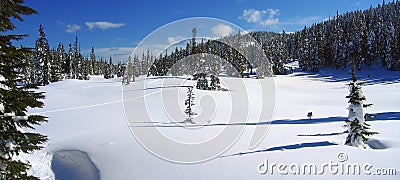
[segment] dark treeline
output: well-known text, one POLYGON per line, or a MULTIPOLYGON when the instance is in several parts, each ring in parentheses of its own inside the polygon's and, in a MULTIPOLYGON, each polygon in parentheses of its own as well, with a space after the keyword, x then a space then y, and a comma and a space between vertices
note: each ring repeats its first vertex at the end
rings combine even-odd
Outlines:
MULTIPOLYGON (((176 48, 170 53, 165 52, 156 57, 154 62, 150 68, 148 75, 156 75, 160 76, 167 75, 193 75, 199 73, 207 72, 211 74, 218 75, 224 73, 229 76, 242 76, 245 71, 251 72, 255 67, 260 67, 260 63, 267 60, 262 54, 258 54, 256 48, 261 49, 257 43, 252 43, 254 38, 249 35, 251 34, 242 34, 239 32, 238 34, 225 37, 218 40, 206 40, 202 39, 198 43, 194 32, 191 42, 187 42, 185 47, 176 48), (185 62, 181 60, 185 58, 185 62)), ((194 27, 192 31, 197 31, 194 27)), ((265 63, 266 66, 269 63, 265 63)))
POLYGON ((300 31, 294 33, 254 32, 249 33, 253 38, 257 40, 258 44, 247 44, 248 34, 238 34, 225 37, 219 40, 211 40, 196 42, 195 33, 191 42, 187 42, 186 48, 177 48, 169 54, 165 53, 158 56, 150 69, 149 75, 166 75, 167 72, 174 75, 187 74, 195 74, 190 69, 201 69, 210 71, 214 74, 218 74, 221 68, 229 75, 241 75, 245 71, 252 71, 253 68, 259 68, 258 76, 264 76, 264 71, 269 68, 275 74, 284 74, 288 72, 284 64, 298 59, 301 70, 317 72, 323 68, 345 69, 349 67, 352 59, 354 58, 357 70, 361 70, 372 66, 381 66, 388 70, 395 71, 400 70, 400 2, 394 1, 386 4, 383 0, 383 4, 376 7, 371 6, 368 10, 349 12, 341 15, 337 12, 335 16, 321 23, 315 24, 300 31), (189 61, 190 64, 180 64, 180 60, 193 54, 202 54, 193 61, 189 61), (254 49, 260 46, 267 57, 264 58, 257 53, 254 49), (227 46, 221 40, 238 44, 239 49, 227 46), (245 53, 251 60, 245 60, 243 55, 237 52, 245 53), (228 62, 220 60, 225 58, 228 62), (260 72, 261 66, 264 70, 260 72), (271 64, 271 67, 265 64, 271 64), (171 68, 176 66, 179 68, 171 68))
POLYGON ((341 15, 337 12, 336 16, 324 22, 307 27, 300 31, 289 34, 283 33, 259 32, 250 33, 258 42, 262 42, 266 56, 272 59, 275 73, 280 73, 279 69, 283 68, 282 64, 292 60, 298 60, 300 67, 303 71, 312 71, 317 72, 322 68, 347 69, 352 59, 355 60, 356 67, 359 71, 363 67, 370 67, 374 65, 380 65, 389 70, 395 71, 400 70, 400 1, 394 1, 390 3, 381 5, 374 8, 371 6, 368 10, 349 12, 341 15))
POLYGON ((96 59, 93 46, 89 56, 84 57, 81 53, 77 36, 72 46, 71 42, 66 48, 63 44, 59 43, 56 48, 51 49, 45 35, 42 25, 39 26, 39 36, 36 41, 35 48, 25 53, 24 61, 29 66, 21 70, 25 77, 25 83, 29 84, 46 85, 52 82, 56 82, 65 79, 73 79, 88 80, 90 75, 102 75, 105 79, 112 78, 116 75, 121 76, 124 69, 123 63, 119 62, 117 64, 113 64, 111 55, 108 60, 103 58, 96 59))
POLYGON ((334 18, 304 29, 289 36, 286 41, 288 52, 288 57, 294 59, 298 59, 300 67, 305 71, 309 70, 317 72, 322 68, 327 68, 344 69, 348 67, 352 59, 354 58, 357 70, 361 70, 363 66, 368 67, 381 64, 385 69, 396 71, 400 69, 400 1, 393 2, 387 4, 379 5, 375 8, 371 7, 370 9, 363 11, 360 10, 346 13, 342 15, 337 14, 334 18))

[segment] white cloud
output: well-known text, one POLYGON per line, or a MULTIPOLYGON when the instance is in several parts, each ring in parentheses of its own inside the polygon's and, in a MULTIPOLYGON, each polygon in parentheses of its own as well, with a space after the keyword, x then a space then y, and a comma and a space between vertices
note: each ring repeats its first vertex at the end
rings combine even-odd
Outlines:
POLYGON ((99 21, 97 22, 87 22, 85 23, 87 27, 91 30, 97 28, 105 30, 106 29, 114 28, 118 28, 126 25, 122 23, 114 23, 103 21, 99 21))
POLYGON ((176 43, 182 40, 187 39, 183 36, 177 36, 175 37, 168 37, 167 40, 169 45, 171 45, 176 43))
POLYGON ((275 25, 279 23, 279 18, 276 17, 279 15, 279 9, 271 9, 263 10, 249 9, 245 9, 243 12, 242 16, 239 17, 239 19, 242 19, 250 23, 254 23, 263 26, 268 26, 275 25))
POLYGON ((65 32, 70 33, 74 33, 82 28, 80 27, 82 26, 80 26, 76 24, 66 24, 65 22, 59 21, 58 20, 58 24, 65 27, 66 28, 65 32))
POLYGON ((267 11, 269 18, 273 18, 278 15, 279 15, 279 10, 277 9, 267 9, 267 11))
POLYGON ((66 32, 71 33, 73 33, 79 30, 80 30, 81 27, 79 25, 75 24, 69 25, 71 24, 67 24, 66 27, 67 27, 66 32))
POLYGON ((222 37, 230 35, 234 30, 231 26, 226 25, 222 24, 220 24, 218 25, 213 27, 211 30, 214 35, 218 37, 222 37))
POLYGON ((247 21, 248 22, 256 23, 260 21, 264 13, 265 15, 266 11, 261 11, 253 9, 243 10, 243 15, 238 18, 243 19, 247 21))

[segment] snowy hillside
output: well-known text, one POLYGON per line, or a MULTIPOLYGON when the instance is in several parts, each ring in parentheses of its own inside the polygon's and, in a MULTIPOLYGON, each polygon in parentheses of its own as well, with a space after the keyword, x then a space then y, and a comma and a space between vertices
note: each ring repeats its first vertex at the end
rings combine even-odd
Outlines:
MULTIPOLYGON (((257 147, 251 150, 248 148, 252 134, 256 126, 269 123, 253 121, 260 112, 258 106, 261 102, 257 79, 244 79, 247 88, 250 113, 247 125, 243 123, 235 125, 246 127, 238 141, 228 150, 214 159, 202 163, 192 164, 176 164, 161 159, 148 152, 133 136, 129 127, 147 128, 155 126, 166 135, 187 143, 203 141, 218 135, 226 125, 226 116, 231 113, 229 95, 234 89, 218 92, 194 90, 196 101, 195 112, 200 113, 208 108, 217 109, 209 122, 200 118, 194 120, 208 125, 202 128, 191 130, 184 129, 179 122, 185 119, 183 112, 187 85, 193 85, 194 81, 185 81, 178 77, 167 80, 178 85, 168 87, 179 91, 178 97, 169 97, 162 100, 177 100, 183 114, 174 114, 176 123, 171 123, 160 102, 161 92, 168 93, 160 90, 166 78, 147 78, 148 87, 138 86, 146 79, 142 76, 128 87, 123 88, 120 79, 106 79, 93 77, 89 81, 67 80, 51 84, 40 89, 46 93, 45 108, 37 110, 31 110, 30 113, 38 113, 48 117, 49 122, 36 129, 49 137, 48 145, 41 151, 20 157, 30 160, 32 164, 31 173, 43 179, 55 179, 50 167, 52 154, 59 150, 79 150, 87 153, 99 170, 102 179, 256 179, 293 177, 304 179, 325 177, 330 179, 347 178, 362 178, 399 179, 400 175, 400 130, 400 92, 399 73, 390 73, 378 75, 360 74, 361 79, 369 82, 363 88, 367 101, 375 104, 366 111, 378 115, 370 122, 373 131, 381 133, 372 137, 369 143, 372 148, 367 150, 343 145, 347 134, 343 126, 347 113, 347 79, 349 75, 345 71, 334 73, 343 75, 333 75, 326 71, 318 75, 314 74, 298 73, 275 77, 275 112, 267 135, 257 147), (297 167, 314 162, 318 170, 317 175, 305 173, 292 174, 297 167), (345 168, 349 164, 360 164, 361 168, 367 165, 368 175, 361 169, 360 175, 347 175, 345 168), (380 168, 397 168, 397 175, 375 175, 380 168), (137 123, 146 112, 158 121, 151 123, 137 123), (201 97, 214 99, 215 103, 208 106, 201 106, 201 97), (123 96, 128 96, 132 106, 124 107, 123 96), (144 107, 136 100, 146 98, 147 111, 143 111, 144 107), (307 112, 313 112, 312 120, 307 117, 307 112), (282 169, 277 168, 281 163, 287 167, 282 169), (336 163, 332 170, 328 168, 336 163), (131 117, 140 118, 132 121, 131 117)), ((228 79, 221 78, 222 83, 228 79)))

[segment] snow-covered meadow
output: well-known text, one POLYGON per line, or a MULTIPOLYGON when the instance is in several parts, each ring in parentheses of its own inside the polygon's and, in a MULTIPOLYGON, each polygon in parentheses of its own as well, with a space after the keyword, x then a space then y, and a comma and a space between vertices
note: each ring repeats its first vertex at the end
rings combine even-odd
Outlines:
MULTIPOLYGON (((216 110, 209 122, 202 119, 197 120, 208 125, 201 128, 189 130, 179 126, 179 122, 184 120, 184 100, 186 96, 187 85, 193 85, 195 81, 184 81, 179 77, 168 79, 169 83, 176 81, 177 86, 168 86, 179 91, 178 97, 169 97, 162 100, 173 100, 181 103, 182 114, 175 114, 177 123, 171 123, 160 100, 161 92, 168 93, 163 87, 164 78, 149 78, 141 77, 125 89, 118 78, 107 80, 100 77, 92 77, 90 81, 66 80, 43 87, 39 90, 46 92, 45 107, 41 109, 30 110, 29 113, 38 113, 48 117, 49 121, 35 130, 46 135, 51 139, 43 150, 21 157, 31 161, 32 167, 30 172, 42 179, 54 179, 55 177, 51 169, 51 157, 54 152, 67 149, 83 151, 87 153, 99 170, 102 179, 254 179, 277 178, 300 178, 305 179, 322 177, 332 179, 344 178, 399 179, 400 175, 400 130, 400 90, 399 73, 371 71, 361 72, 360 79, 367 82, 363 89, 368 101, 374 104, 367 112, 378 116, 370 122, 372 130, 381 133, 372 137, 369 143, 372 149, 356 148, 344 145, 346 135, 344 126, 347 113, 347 101, 348 89, 347 85, 349 78, 347 71, 325 71, 318 74, 298 73, 275 77, 275 109, 270 127, 266 136, 256 148, 249 150, 249 144, 256 126, 266 126, 265 121, 257 122, 257 116, 260 112, 258 106, 261 102, 257 79, 245 79, 250 111, 247 125, 239 124, 246 127, 241 136, 231 148, 214 159, 205 162, 193 164, 181 164, 169 162, 156 157, 145 149, 132 134, 130 127, 149 128, 146 126, 155 126, 166 135, 187 143, 200 142, 214 137, 224 129, 227 115, 233 113, 229 107, 229 92, 234 90, 216 92, 195 90, 196 102, 195 112, 200 113, 211 107, 216 110), (347 175, 347 164, 359 164, 361 169, 360 175, 347 175), (305 173, 301 170, 303 165, 314 163, 318 172, 305 173), (158 119, 155 123, 138 123, 143 114, 151 114, 153 120, 158 119), (216 103, 201 108, 201 97, 211 97, 216 103), (375 175, 379 170, 397 169, 396 175, 375 175), (123 97, 135 106, 137 100, 145 98, 147 110, 138 102, 136 107, 124 104, 123 97), (307 112, 313 112, 312 120, 307 117, 307 112), (147 84, 145 89, 140 82, 146 80, 147 84), (125 116, 126 112, 133 114, 125 116), (269 171, 264 173, 267 166, 269 171)), ((220 78, 223 83, 227 78, 220 78)))

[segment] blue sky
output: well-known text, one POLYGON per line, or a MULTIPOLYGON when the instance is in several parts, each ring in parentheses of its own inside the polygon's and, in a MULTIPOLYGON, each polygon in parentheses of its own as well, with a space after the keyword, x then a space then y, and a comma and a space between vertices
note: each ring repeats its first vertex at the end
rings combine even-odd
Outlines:
MULTIPOLYGON (((197 17, 209 17, 221 19, 237 25, 245 30, 264 30, 280 32, 284 30, 290 32, 302 29, 306 25, 310 25, 315 22, 320 22, 335 15, 337 9, 341 13, 358 9, 365 10, 371 6, 376 7, 382 0, 302 0, 236 0, 190 1, 179 0, 169 1, 143 0, 139 1, 125 0, 100 1, 96 0, 25 0, 25 4, 37 10, 40 14, 36 15, 26 16, 24 23, 16 23, 18 28, 17 32, 29 34, 21 43, 26 46, 33 47, 38 34, 39 24, 42 24, 51 47, 56 47, 59 42, 67 46, 77 35, 84 55, 93 45, 97 55, 106 57, 112 55, 119 59, 124 60, 137 44, 151 32, 164 25, 184 18, 197 17)), ((190 36, 191 32, 181 36, 174 35, 160 40, 160 44, 168 44, 169 41, 190 36)), ((226 29, 220 28, 221 34, 226 33, 226 29)))

